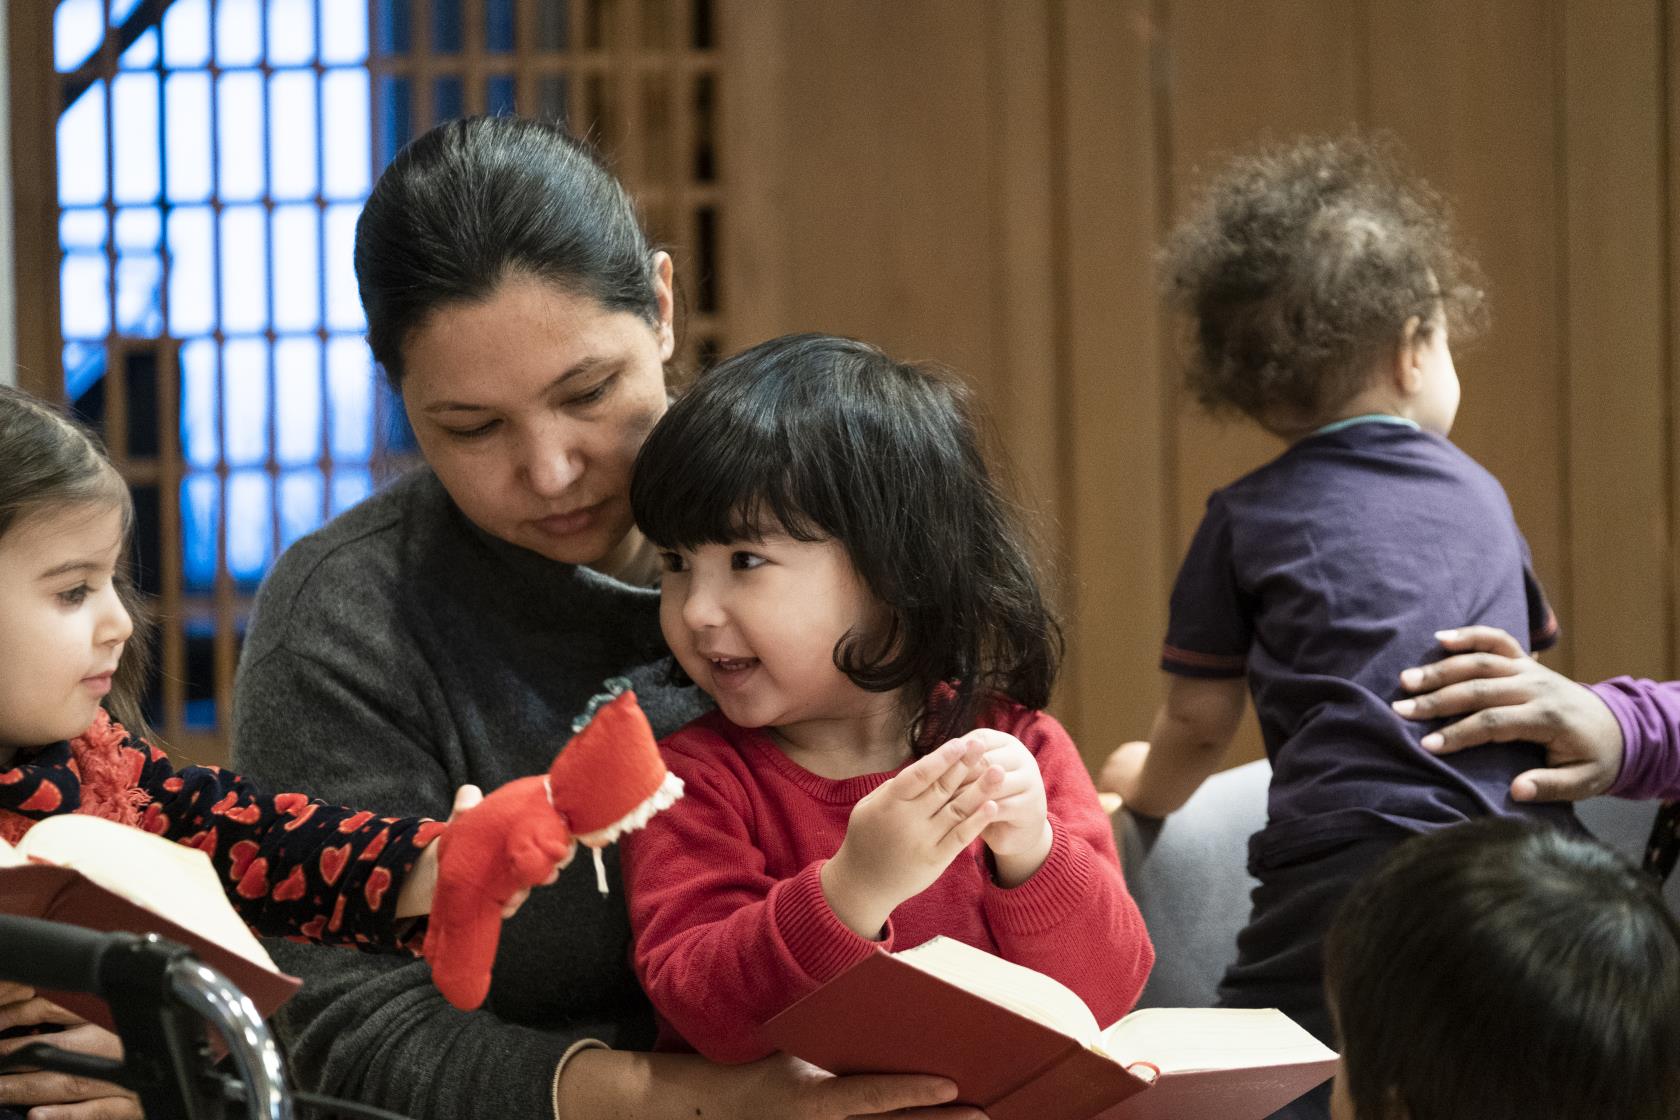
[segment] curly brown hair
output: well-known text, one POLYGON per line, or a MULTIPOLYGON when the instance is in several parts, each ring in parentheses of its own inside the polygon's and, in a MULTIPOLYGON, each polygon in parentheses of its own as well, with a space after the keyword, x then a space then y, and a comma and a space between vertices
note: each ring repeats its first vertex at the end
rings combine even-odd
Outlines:
POLYGON ((1353 136, 1335 139, 1315 138, 1237 158, 1208 185, 1195 211, 1171 234, 1162 257, 1168 300, 1192 328, 1186 384, 1202 405, 1214 412, 1239 411, 1280 435, 1315 428, 1371 382, 1373 363, 1398 344, 1407 320, 1418 318, 1421 333, 1434 329, 1440 311, 1454 337, 1470 338, 1486 325, 1485 306, 1477 266, 1454 247, 1451 215, 1443 199, 1424 183, 1400 173, 1394 141, 1353 136))

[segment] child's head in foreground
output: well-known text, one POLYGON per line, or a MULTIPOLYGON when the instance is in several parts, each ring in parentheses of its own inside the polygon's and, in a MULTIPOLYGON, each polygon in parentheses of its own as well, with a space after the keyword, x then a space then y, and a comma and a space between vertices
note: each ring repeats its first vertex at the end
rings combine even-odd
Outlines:
POLYGON ((1680 930, 1651 880, 1596 842, 1510 819, 1485 819, 1407 841, 1347 898, 1326 944, 1326 987, 1344 1051, 1331 1109, 1336 1120, 1671 1120, 1680 1115, 1680 930))
POLYGON ((1444 436, 1456 414, 1459 392, 1447 337, 1467 338, 1482 325, 1483 308, 1474 265, 1456 249, 1445 203, 1425 184, 1402 175, 1387 148, 1365 139, 1309 140, 1235 159, 1208 185, 1194 213, 1173 232, 1163 256, 1168 298, 1190 323, 1187 385, 1202 405, 1214 412, 1239 411, 1278 436, 1294 440, 1338 419, 1373 411, 1403 415, 1444 436))
POLYGON ((125 555, 132 513, 129 491, 92 434, 50 406, 18 390, 0 386, 0 754, 80 736, 91 726, 103 697, 116 716, 138 733, 141 729, 138 706, 146 671, 143 644, 134 641, 135 597, 128 581, 125 555))
POLYGON ((972 729, 987 699, 999 694, 1036 709, 1048 703, 1060 650, 1060 633, 1044 602, 1022 530, 986 466, 968 392, 955 381, 851 339, 799 334, 762 343, 708 370, 670 409, 647 439, 636 463, 631 495, 637 525, 664 554, 661 624, 680 665, 738 725, 777 728, 802 720, 850 717, 891 697, 918 752, 972 729), (926 704, 941 684, 953 685, 951 703, 926 704))

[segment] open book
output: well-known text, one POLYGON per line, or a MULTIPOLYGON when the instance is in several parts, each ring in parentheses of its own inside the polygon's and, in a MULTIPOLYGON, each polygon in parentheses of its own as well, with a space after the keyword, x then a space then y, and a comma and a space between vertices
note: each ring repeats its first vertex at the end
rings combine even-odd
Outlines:
MULTIPOLYGON (((206 854, 137 829, 87 815, 65 814, 36 823, 15 847, 0 839, 0 912, 60 922, 108 932, 152 933, 191 948, 200 959, 230 978, 266 1017, 297 990, 301 982, 278 971, 258 941, 233 910, 206 854)), ((42 992, 47 997, 94 1022, 110 1026, 110 1015, 102 1000, 84 993, 42 992)))
POLYGON ((1103 1030, 1077 995, 1049 977, 943 936, 897 954, 874 953, 768 1022, 764 1031, 771 1044, 835 1073, 890 1072, 938 1074, 957 1082, 960 1101, 983 1107, 992 1120, 1256 1120, 1333 1076, 1337 1055, 1277 1010, 1159 1009, 1139 1010, 1103 1030))

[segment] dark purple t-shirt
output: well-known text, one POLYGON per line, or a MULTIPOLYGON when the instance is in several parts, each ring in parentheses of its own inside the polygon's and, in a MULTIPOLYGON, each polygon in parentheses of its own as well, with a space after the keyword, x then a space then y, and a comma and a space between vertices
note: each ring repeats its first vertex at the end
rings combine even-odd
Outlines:
POLYGON ((1417 744, 1431 727, 1401 719, 1389 705, 1400 696, 1399 672, 1444 655, 1433 633, 1470 623, 1497 626, 1543 650, 1556 642, 1557 623, 1531 570, 1529 551, 1498 481, 1448 440, 1401 423, 1364 421, 1302 439, 1273 461, 1213 495, 1175 584, 1162 667, 1173 674, 1202 677, 1247 677, 1273 771, 1266 827, 1250 840, 1251 869, 1287 864, 1353 839, 1423 831, 1490 814, 1540 816, 1576 828, 1568 807, 1519 805, 1508 796, 1513 776, 1543 762, 1543 751, 1533 743, 1501 744, 1436 758, 1417 744))

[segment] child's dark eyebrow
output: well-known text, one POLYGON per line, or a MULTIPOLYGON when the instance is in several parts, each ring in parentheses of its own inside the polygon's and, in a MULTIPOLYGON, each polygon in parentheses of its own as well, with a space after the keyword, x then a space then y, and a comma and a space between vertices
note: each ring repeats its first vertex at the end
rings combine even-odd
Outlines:
POLYGON ((63 563, 41 574, 38 579, 43 581, 74 573, 96 573, 102 570, 106 565, 97 559, 79 559, 63 563))

